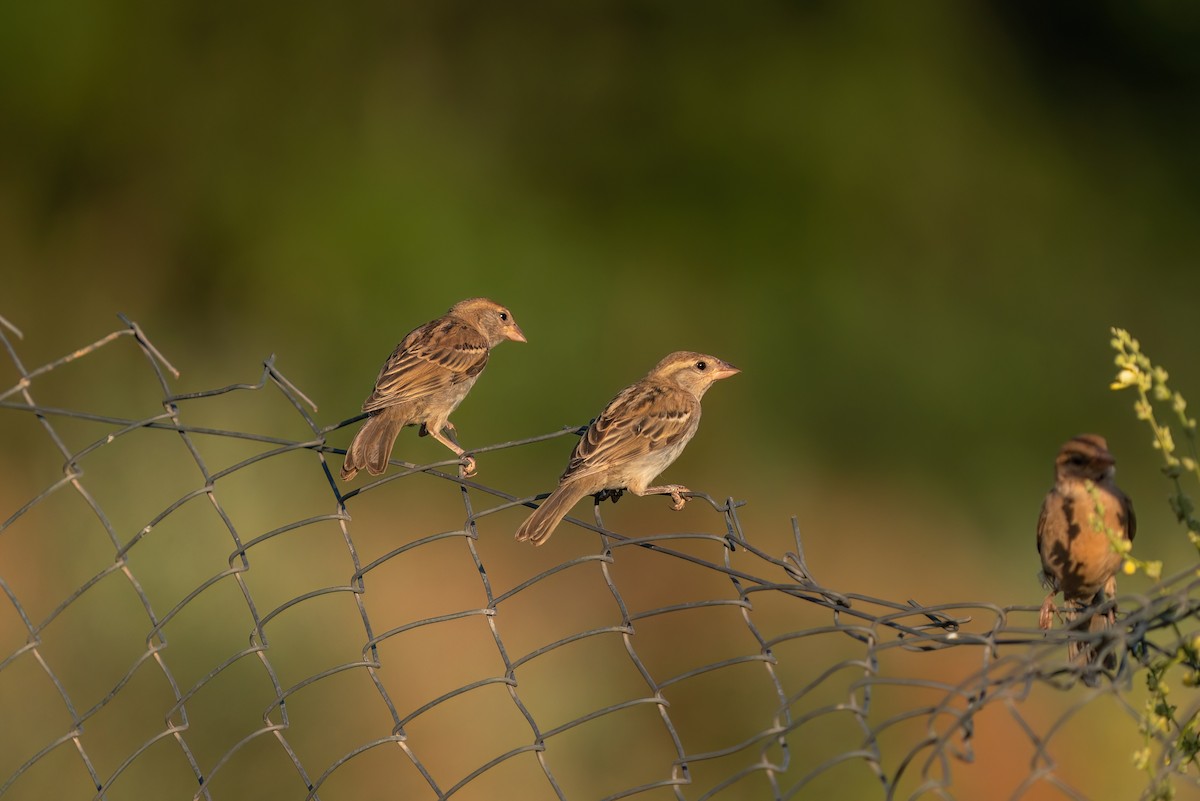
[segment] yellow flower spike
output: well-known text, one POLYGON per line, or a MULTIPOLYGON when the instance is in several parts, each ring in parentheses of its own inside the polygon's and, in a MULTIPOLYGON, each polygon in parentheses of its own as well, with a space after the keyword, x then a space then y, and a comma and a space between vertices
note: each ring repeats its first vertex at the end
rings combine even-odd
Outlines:
POLYGON ((1150 579, 1156 581, 1160 579, 1162 571, 1162 561, 1152 561, 1145 564, 1145 573, 1150 579))

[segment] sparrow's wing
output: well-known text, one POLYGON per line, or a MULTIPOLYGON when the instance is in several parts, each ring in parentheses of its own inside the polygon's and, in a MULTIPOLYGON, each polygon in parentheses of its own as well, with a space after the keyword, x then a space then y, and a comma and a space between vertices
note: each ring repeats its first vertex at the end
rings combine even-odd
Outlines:
POLYGON ((479 375, 486 365, 489 354, 488 341, 479 329, 462 320, 452 317, 443 317, 418 328, 408 334, 383 365, 372 393, 363 404, 363 412, 371 412, 431 395, 479 375))
POLYGON ((1131 499, 1122 492, 1118 490, 1118 497, 1121 504, 1121 513, 1124 518, 1128 539, 1132 542, 1136 532, 1136 517, 1131 499))
POLYGON ((1042 557, 1044 563, 1046 555, 1044 551, 1044 545, 1046 538, 1046 527, 1048 515, 1048 508, 1050 501, 1050 496, 1047 496, 1042 505, 1036 527, 1038 552, 1042 557))
POLYGON ((627 388, 617 395, 590 426, 576 447, 561 480, 577 479, 633 461, 652 452, 677 443, 694 432, 699 403, 691 393, 675 387, 639 382, 627 388))

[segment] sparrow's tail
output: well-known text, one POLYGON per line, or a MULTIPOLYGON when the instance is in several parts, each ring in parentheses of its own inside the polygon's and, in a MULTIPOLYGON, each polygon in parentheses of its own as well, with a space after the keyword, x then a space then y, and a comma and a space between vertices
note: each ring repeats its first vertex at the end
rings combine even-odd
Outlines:
POLYGON ((578 482, 570 482, 559 486, 551 494, 529 517, 516 532, 515 539, 519 541, 529 541, 538 546, 545 543, 563 518, 579 500, 589 494, 589 490, 578 482))
MULTIPOLYGON (((1114 643, 1099 636, 1102 632, 1112 627, 1115 617, 1115 609, 1111 607, 1103 610, 1093 610, 1094 603, 1069 603, 1065 616, 1065 622, 1068 629, 1080 632, 1086 638, 1074 639, 1068 642, 1068 657, 1072 663, 1091 666, 1098 665, 1109 671, 1115 670, 1118 665, 1118 655, 1114 643)), ((1091 685, 1097 678, 1085 676, 1085 682, 1091 685)), ((1105 596, 1099 593, 1094 601, 1101 601, 1105 596)))
POLYGON ((368 418, 353 439, 347 451, 340 474, 344 481, 350 481, 357 474, 358 470, 365 467, 370 474, 377 475, 383 473, 390 458, 394 443, 405 423, 403 419, 385 410, 368 418))

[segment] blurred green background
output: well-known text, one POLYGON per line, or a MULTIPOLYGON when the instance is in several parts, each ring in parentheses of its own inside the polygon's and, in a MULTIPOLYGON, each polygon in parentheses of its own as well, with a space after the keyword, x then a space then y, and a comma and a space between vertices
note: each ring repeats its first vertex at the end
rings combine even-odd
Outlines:
MULTIPOLYGON (((790 546, 788 516, 796 514, 811 564, 824 584, 897 599, 1040 603, 1033 526, 1059 443, 1085 430, 1106 434, 1141 519, 1137 553, 1181 568, 1188 551, 1165 503, 1167 488, 1130 396, 1111 393, 1110 325, 1129 328, 1185 395, 1200 400, 1197 246, 1200 242, 1200 6, 1168 3, 659 3, 268 5, 51 1, 0 6, 0 315, 24 330, 21 358, 37 366, 111 331, 125 312, 183 372, 179 392, 257 379, 265 356, 319 404, 321 424, 356 415, 380 364, 403 334, 466 296, 487 295, 510 306, 530 343, 503 346, 455 420, 468 447, 584 424, 618 390, 675 348, 714 352, 745 371, 707 395, 703 430, 666 479, 746 501, 747 532, 775 554, 790 546)), ((509 457, 513 469, 480 477, 522 496, 550 489, 570 446, 559 441, 509 457)), ((6 515, 38 491, 26 453, 45 435, 27 425, 0 454, 6 515)), ((107 372, 74 385, 78 407, 154 405, 153 389, 107 372)), ((419 462, 442 458, 437 446, 405 432, 396 455, 419 462)), ((243 411, 230 425, 251 430, 272 415, 243 411)), ((53 472, 62 462, 48 449, 33 456, 53 472)), ((657 516, 666 503, 631 502, 657 516)))

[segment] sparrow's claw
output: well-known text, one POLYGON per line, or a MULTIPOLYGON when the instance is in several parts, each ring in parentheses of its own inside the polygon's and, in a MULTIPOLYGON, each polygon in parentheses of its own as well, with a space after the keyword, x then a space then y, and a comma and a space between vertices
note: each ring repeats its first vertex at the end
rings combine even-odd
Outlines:
POLYGON ((624 489, 620 488, 615 489, 605 489, 595 494, 595 499, 597 504, 601 503, 605 500, 611 500, 614 504, 621 498, 624 493, 624 489))
POLYGON ((461 458, 459 471, 460 477, 467 478, 476 475, 477 471, 476 460, 471 456, 463 455, 461 458))
POLYGON ((1105 614, 1108 622, 1108 626, 1111 628, 1116 626, 1117 610, 1114 604, 1114 606, 1107 610, 1105 614))
POLYGON ((682 493, 691 491, 685 487, 679 486, 680 487, 673 488, 670 494, 673 500, 672 509, 677 511, 682 510, 689 499, 683 496, 682 493))
POLYGON ((639 492, 635 490, 635 494, 641 495, 654 494, 670 495, 673 501, 672 508, 677 511, 683 509, 688 499, 683 497, 683 493, 689 493, 690 491, 686 486, 674 484, 667 485, 655 486, 646 488, 639 492))

